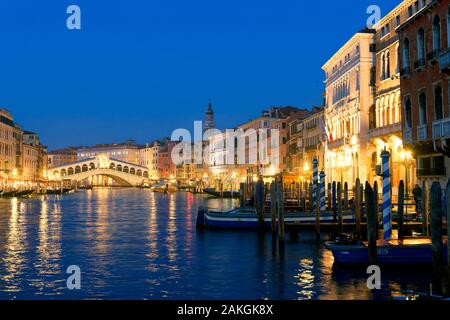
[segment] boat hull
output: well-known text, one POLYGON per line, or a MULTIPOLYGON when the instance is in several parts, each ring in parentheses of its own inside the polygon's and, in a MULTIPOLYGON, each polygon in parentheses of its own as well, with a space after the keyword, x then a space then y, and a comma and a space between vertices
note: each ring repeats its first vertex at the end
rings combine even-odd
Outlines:
MULTIPOLYGON (((377 245, 377 259, 379 264, 432 264, 432 250, 431 243, 426 243, 413 245, 403 244, 392 245, 388 243, 386 244, 377 245)), ((333 254, 335 264, 342 265, 369 264, 368 247, 362 244, 354 245, 340 245, 332 243, 327 243, 326 246, 333 254)), ((447 250, 445 250, 445 256, 447 256, 447 250)))
MULTIPOLYGON (((204 226, 208 228, 225 229, 255 229, 260 228, 259 220, 256 212, 246 211, 240 211, 239 209, 228 212, 209 212, 205 211, 202 213, 198 212, 204 215, 202 219, 204 226)), ((290 213, 285 215, 285 224, 310 224, 315 223, 316 219, 315 215, 311 213, 290 213)), ((329 212, 321 214, 321 224, 336 223, 333 213, 329 212)), ((343 217, 344 223, 351 223, 356 221, 351 213, 346 213, 343 217)), ((265 214, 264 221, 264 227, 268 229, 271 227, 271 214, 265 214)))

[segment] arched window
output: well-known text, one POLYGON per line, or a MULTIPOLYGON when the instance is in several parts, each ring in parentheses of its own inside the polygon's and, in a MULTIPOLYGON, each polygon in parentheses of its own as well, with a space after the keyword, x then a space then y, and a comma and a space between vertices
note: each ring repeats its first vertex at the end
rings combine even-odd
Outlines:
POLYGON ((401 45, 397 44, 396 51, 396 73, 397 75, 400 71, 399 59, 400 55, 400 46, 401 45))
POLYGON ((447 47, 450 47, 450 7, 449 5, 447 16, 447 47))
POLYGON ((436 15, 433 22, 433 50, 435 51, 439 51, 441 48, 441 26, 440 19, 438 15, 436 15))
POLYGON ((71 166, 68 170, 68 175, 73 175, 74 174, 74 170, 71 166))
POLYGON ((443 106, 442 91, 441 86, 436 86, 434 91, 435 109, 435 116, 436 120, 439 120, 443 118, 443 106))
POLYGON ((80 166, 76 166, 75 169, 75 173, 77 174, 81 172, 81 167, 80 166))
POLYGON ((119 165, 117 165, 116 170, 118 171, 122 171, 122 167, 119 163, 119 165))
POLYGON ((82 172, 84 172, 88 171, 88 165, 86 164, 85 163, 82 167, 82 172))
POLYGON ((422 28, 420 28, 418 32, 417 39, 417 51, 419 66, 421 66, 424 64, 425 54, 425 38, 424 29, 422 28))
POLYGON ((386 69, 385 76, 386 74, 386 79, 391 77, 390 72, 390 54, 389 50, 386 54, 386 69))
POLYGON ((419 108, 420 124, 423 125, 427 124, 427 109, 426 111, 427 106, 426 99, 426 95, 425 93, 421 93, 419 97, 419 108))
POLYGON ((385 64, 385 56, 383 52, 381 55, 381 59, 380 64, 381 64, 380 68, 381 72, 381 78, 379 79, 384 80, 385 78, 385 69, 386 71, 385 64))
POLYGON ((412 110, 411 101, 409 97, 405 99, 405 118, 406 122, 405 123, 407 128, 410 129, 412 126, 412 110))
POLYGON ((408 38, 405 38, 403 42, 403 49, 402 66, 404 69, 408 69, 410 66, 410 53, 409 42, 408 38))

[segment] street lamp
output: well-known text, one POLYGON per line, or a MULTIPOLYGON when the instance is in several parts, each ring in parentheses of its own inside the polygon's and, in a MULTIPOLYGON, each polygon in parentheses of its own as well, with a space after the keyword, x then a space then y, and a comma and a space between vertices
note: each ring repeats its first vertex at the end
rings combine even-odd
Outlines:
POLYGON ((408 199, 409 196, 409 162, 411 158, 412 160, 412 155, 410 151, 405 151, 404 149, 401 153, 401 159, 404 161, 405 171, 405 194, 408 199))

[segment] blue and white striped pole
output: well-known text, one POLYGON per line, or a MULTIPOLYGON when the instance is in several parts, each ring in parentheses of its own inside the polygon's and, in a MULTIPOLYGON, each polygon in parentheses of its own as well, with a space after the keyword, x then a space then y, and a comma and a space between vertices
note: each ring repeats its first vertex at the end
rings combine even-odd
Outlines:
POLYGON ((315 199, 317 198, 317 186, 319 181, 318 172, 318 161, 319 160, 315 159, 313 161, 313 209, 317 208, 317 204, 319 199, 315 199))
POLYGON ((324 212, 325 210, 326 212, 326 205, 325 201, 326 197, 325 182, 325 178, 326 176, 323 170, 320 173, 320 211, 324 212))
POLYGON ((391 216, 391 199, 390 176, 390 154, 386 149, 381 153, 382 163, 382 168, 383 190, 383 204, 382 206, 383 222, 384 240, 391 240, 392 235, 391 216))

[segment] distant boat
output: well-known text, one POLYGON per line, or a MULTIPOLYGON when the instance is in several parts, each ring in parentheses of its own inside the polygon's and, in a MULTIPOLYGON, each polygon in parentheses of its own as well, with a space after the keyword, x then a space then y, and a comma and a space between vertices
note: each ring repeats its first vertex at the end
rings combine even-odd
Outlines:
POLYGON ((13 190, 15 191, 6 192, 2 192, 0 193, 1 197, 6 198, 26 197, 34 193, 34 190, 21 190, 23 191, 13 190))
POLYGON ((65 194, 69 193, 74 192, 74 189, 70 188, 63 188, 62 190, 60 189, 47 189, 46 194, 49 195, 56 195, 65 194))
POLYGON ((170 192, 170 193, 179 191, 178 190, 178 189, 175 185, 168 183, 163 180, 163 181, 152 186, 151 189, 154 192, 161 193, 165 193, 170 192))
MULTIPOLYGON (((380 239, 377 244, 377 259, 380 264, 432 264, 432 250, 431 239, 427 238, 411 238, 411 239, 384 241, 380 239)), ((329 242, 325 246, 333 253, 334 259, 336 264, 369 264, 368 250, 368 246, 367 242, 359 242, 352 244, 329 242)), ((445 256, 447 256, 447 250, 445 250, 445 256)))
POLYGON ((215 197, 222 198, 239 198, 240 194, 240 192, 238 191, 225 191, 221 192, 211 188, 208 188, 204 189, 204 192, 215 197))
MULTIPOLYGON (((197 226, 200 228, 236 229, 255 229, 259 228, 259 218, 255 208, 239 208, 225 212, 213 212, 203 208, 198 211, 197 226)), ((306 224, 315 223, 316 219, 315 214, 306 212, 290 213, 285 212, 285 223, 306 224)), ((332 223, 334 222, 334 214, 331 212, 322 212, 320 218, 321 224, 332 223)), ((344 223, 350 223, 355 221, 353 214, 350 212, 345 212, 343 215, 343 219, 344 223)), ((265 213, 264 218, 264 227, 270 230, 272 217, 270 213, 265 213)))

